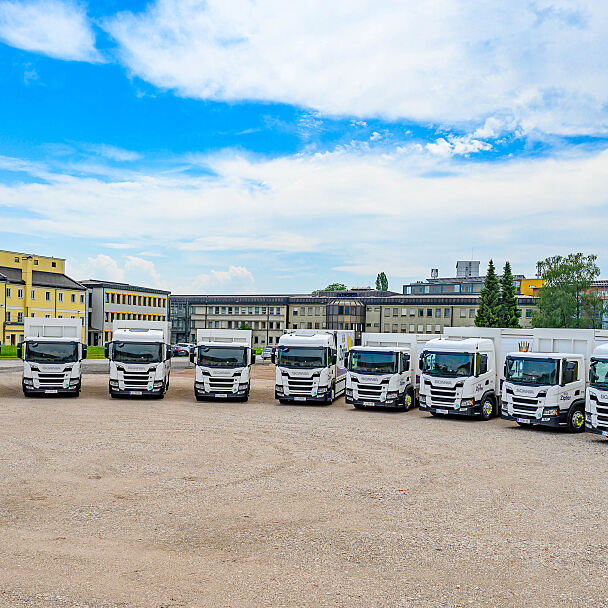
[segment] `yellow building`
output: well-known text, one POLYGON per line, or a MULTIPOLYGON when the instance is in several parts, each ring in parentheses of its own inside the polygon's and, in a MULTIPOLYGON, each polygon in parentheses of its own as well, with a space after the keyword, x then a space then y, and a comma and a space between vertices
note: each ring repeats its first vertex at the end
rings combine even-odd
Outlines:
POLYGON ((2 322, 0 333, 0 343, 14 345, 23 340, 24 328, 23 321, 24 317, 49 318, 83 318, 83 341, 85 337, 84 328, 86 321, 86 288, 65 275, 65 259, 0 250, 0 318, 2 322))
POLYGON ((535 279, 522 279, 521 282, 520 291, 521 295, 536 296, 538 295, 538 291, 544 284, 544 279, 537 278, 535 279))

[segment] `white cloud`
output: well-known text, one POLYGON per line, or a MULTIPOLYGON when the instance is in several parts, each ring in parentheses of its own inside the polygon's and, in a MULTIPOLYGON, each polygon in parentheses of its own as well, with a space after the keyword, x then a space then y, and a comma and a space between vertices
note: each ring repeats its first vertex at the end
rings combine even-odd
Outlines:
POLYGON ((67 274, 78 280, 94 279, 120 282, 124 282, 162 289, 166 283, 162 279, 153 262, 137 256, 126 256, 122 262, 104 254, 98 254, 97 256, 89 257, 82 263, 71 261, 67 263, 67 274))
POLYGON ((455 155, 460 155, 469 156, 470 154, 493 149, 490 143, 475 139, 471 135, 463 136, 455 136, 451 135, 446 138, 438 138, 435 142, 426 144, 426 149, 433 154, 443 157, 449 157, 455 155))
POLYGON ((181 95, 204 99, 277 101, 312 108, 326 114, 364 117, 379 116, 454 124, 472 121, 482 129, 475 138, 488 137, 496 125, 484 121, 489 118, 519 125, 524 129, 558 133, 596 133, 608 130, 608 86, 604 59, 608 54, 608 3, 591 0, 512 0, 507 3, 485 0, 470 2, 414 0, 400 2, 368 0, 287 2, 276 0, 157 0, 140 13, 120 12, 104 25, 117 42, 123 63, 134 74, 162 88, 173 89, 181 95))
MULTIPOLYGON (((20 175, 31 170, 33 181, 0 184, 0 223, 4 231, 114 242, 167 253, 161 278, 174 290, 194 292, 214 288, 229 291, 253 287, 246 272, 234 270, 240 268, 256 275, 285 275, 285 267, 293 264, 294 282, 302 274, 335 268, 361 278, 357 282, 373 282, 375 268, 399 277, 419 276, 420 267, 452 268, 457 258, 469 259, 473 247, 477 259, 502 258, 530 266, 560 248, 592 250, 608 261, 608 247, 597 231, 608 210, 608 150, 585 153, 574 151, 556 158, 510 160, 487 163, 434 155, 417 146, 376 151, 343 150, 322 154, 305 154, 273 159, 249 158, 226 154, 205 159, 213 175, 197 177, 189 173, 134 173, 113 179, 58 173, 14 159, 5 159, 3 165, 20 175), (207 271, 192 284, 184 279, 199 272, 201 266, 217 270, 207 271), (571 230, 573 217, 577 219, 577 230, 571 230)), ((135 282, 159 282, 159 271, 143 254, 115 261, 102 255, 93 258, 99 271, 135 282)), ((96 278, 92 271, 77 274, 76 278, 96 278)))
POLYGON ((121 162, 130 161, 134 161, 140 159, 141 155, 135 151, 127 150, 118 147, 105 144, 99 144, 97 145, 91 145, 87 146, 87 149, 105 158, 112 160, 121 162))
POLYGON ((252 274, 246 267, 230 265, 227 270, 221 270, 213 269, 208 273, 198 274, 189 286, 191 293, 251 293, 254 282, 254 278, 252 274))
POLYGON ((0 4, 0 40, 11 46, 28 51, 38 52, 58 59, 97 62, 103 60, 95 47, 95 37, 84 10, 76 2, 57 0, 2 0, 0 4))
POLYGON ((103 243, 103 246, 108 248, 115 249, 128 249, 133 247, 134 246, 128 243, 117 243, 109 242, 107 243, 103 243))

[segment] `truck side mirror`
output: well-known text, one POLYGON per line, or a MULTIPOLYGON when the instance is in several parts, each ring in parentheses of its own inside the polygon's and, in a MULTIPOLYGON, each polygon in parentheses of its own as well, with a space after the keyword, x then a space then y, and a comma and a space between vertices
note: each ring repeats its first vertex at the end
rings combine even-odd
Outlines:
POLYGON ((423 370, 424 366, 424 354, 421 354, 419 358, 419 369, 422 370, 423 370))
POLYGON ((255 364, 256 358, 256 354, 252 349, 251 358, 251 364, 255 364))
POLYGON ((483 374, 487 373, 488 369, 488 356, 486 355, 481 355, 480 361, 479 374, 483 374))
POLYGON ((168 360, 172 358, 172 349, 170 345, 166 345, 166 359, 168 360))
POLYGON ((332 365, 336 365, 337 363, 337 354, 333 353, 331 357, 331 361, 332 365))
POLYGON ((110 345, 109 343, 105 343, 104 348, 104 355, 106 359, 109 359, 110 357, 110 345))
POLYGON ((272 352, 271 355, 271 362, 274 364, 276 364, 276 356, 275 352, 272 352))
POLYGON ((410 355, 408 354, 403 354, 402 357, 402 370, 407 372, 410 368, 410 355))
POLYGON ((17 347, 17 357, 20 359, 22 359, 23 355, 23 351, 22 346, 20 343, 17 347))
POLYGON ((83 344, 82 347, 82 358, 85 359, 87 358, 88 350, 88 348, 86 344, 83 344))
POLYGON ((195 351, 191 351, 190 350, 189 357, 190 362, 194 364, 195 362, 195 351))

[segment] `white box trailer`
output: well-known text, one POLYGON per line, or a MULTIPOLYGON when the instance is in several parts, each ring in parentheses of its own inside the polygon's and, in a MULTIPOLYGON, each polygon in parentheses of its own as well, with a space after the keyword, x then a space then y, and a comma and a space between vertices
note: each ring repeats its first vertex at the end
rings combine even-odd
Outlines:
POLYGON ((346 402, 358 409, 377 406, 402 408, 408 410, 416 406, 419 381, 418 364, 418 352, 428 341, 437 337, 435 334, 375 333, 362 333, 362 346, 354 346, 349 352, 346 385, 346 402))
POLYGON ((190 361, 196 365, 194 391, 197 400, 210 399, 232 399, 247 401, 249 397, 251 385, 251 366, 255 361, 255 354, 252 350, 252 330, 200 329, 197 332, 197 341, 196 350, 190 354, 190 361))
POLYGON ((109 360, 110 371, 109 378, 109 392, 113 398, 121 396, 148 396, 162 399, 169 387, 171 363, 170 330, 168 322, 160 321, 118 320, 113 322, 112 342, 106 344, 106 356, 109 360))
POLYGON ((346 390, 346 366, 345 361, 348 350, 354 345, 354 331, 346 330, 299 330, 287 330, 279 339, 278 347, 272 361, 276 362, 275 383, 275 398, 282 403, 303 401, 329 404, 346 390))
POLYGON ((82 360, 87 354, 87 346, 81 343, 82 335, 82 320, 62 318, 53 319, 25 317, 24 322, 24 342, 18 346, 18 356, 23 359, 23 370, 22 385, 24 396, 30 396, 44 394, 64 394, 78 396, 81 390, 82 360))
POLYGON ((585 431, 608 437, 608 330, 594 330, 595 346, 590 360, 589 383, 586 390, 585 423, 585 431))

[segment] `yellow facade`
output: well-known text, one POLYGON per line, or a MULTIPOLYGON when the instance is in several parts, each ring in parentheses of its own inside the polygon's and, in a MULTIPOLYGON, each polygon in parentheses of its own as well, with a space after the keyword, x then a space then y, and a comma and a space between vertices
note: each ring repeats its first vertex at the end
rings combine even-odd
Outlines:
POLYGON ((521 279, 521 295, 533 296, 536 295, 535 291, 544 285, 544 279, 521 279))
POLYGON ((0 334, 0 343, 5 344, 18 344, 23 338, 24 328, 23 321, 24 317, 45 318, 79 318, 83 320, 83 341, 85 338, 86 290, 76 284, 64 275, 65 267, 64 259, 0 250, 0 305, 0 318, 2 322, 0 334), (37 273, 52 273, 43 275, 37 273))

